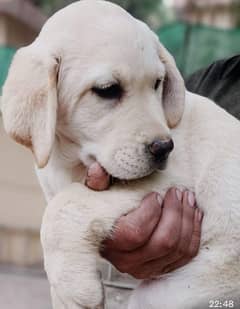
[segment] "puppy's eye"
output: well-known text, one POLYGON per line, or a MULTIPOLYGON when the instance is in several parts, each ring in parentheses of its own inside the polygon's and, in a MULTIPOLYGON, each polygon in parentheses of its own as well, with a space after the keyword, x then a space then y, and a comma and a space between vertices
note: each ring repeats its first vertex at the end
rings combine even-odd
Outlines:
POLYGON ((109 85, 102 87, 93 87, 92 89, 93 93, 94 93, 100 97, 104 99, 110 99, 108 100, 115 99, 119 99, 121 98, 123 94, 123 90, 121 86, 120 85, 116 83, 116 84, 109 85))
POLYGON ((159 87, 161 83, 161 79, 157 79, 154 86, 154 90, 158 90, 159 87))

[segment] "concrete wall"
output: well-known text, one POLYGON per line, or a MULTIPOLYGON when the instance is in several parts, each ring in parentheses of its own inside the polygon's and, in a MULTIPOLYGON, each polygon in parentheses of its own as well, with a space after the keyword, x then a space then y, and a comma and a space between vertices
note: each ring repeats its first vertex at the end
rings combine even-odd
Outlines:
POLYGON ((39 240, 39 232, 41 220, 45 205, 45 201, 36 177, 34 172, 32 155, 30 151, 12 141, 5 133, 3 129, 2 120, 0 115, 0 262, 4 262, 25 265, 35 264, 41 262, 42 256, 39 240))
POLYGON ((165 0, 165 3, 173 7, 176 11, 179 16, 185 20, 192 23, 198 23, 220 28, 227 29, 237 27, 240 21, 239 12, 240 4, 233 0, 173 0, 169 1, 165 0))
POLYGON ((192 23, 198 23, 220 28, 225 29, 229 29, 233 28, 237 25, 239 17, 236 13, 232 7, 226 7, 219 6, 215 7, 205 7, 201 8, 193 7, 183 13, 183 15, 184 19, 192 23))
POLYGON ((6 15, 0 14, 0 45, 4 46, 17 47, 17 48, 22 46, 27 45, 34 40, 37 34, 34 30, 27 26, 23 23, 10 16, 6 15))

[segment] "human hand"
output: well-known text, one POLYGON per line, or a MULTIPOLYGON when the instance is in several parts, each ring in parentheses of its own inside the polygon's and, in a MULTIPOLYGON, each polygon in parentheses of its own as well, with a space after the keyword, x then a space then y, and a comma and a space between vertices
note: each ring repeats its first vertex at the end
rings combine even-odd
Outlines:
MULTIPOLYGON (((112 238, 105 240, 102 255, 108 260, 120 271, 129 274, 138 279, 149 279, 174 270, 188 263, 198 252, 200 241, 203 212, 197 208, 195 198, 193 193, 188 191, 182 192, 178 189, 172 188, 167 191, 164 201, 157 192, 152 192, 145 197, 139 207, 128 214, 119 218, 112 238)), ((94 164, 89 170, 86 183, 90 188, 97 190, 103 190, 109 187, 110 178, 99 164, 94 164)))

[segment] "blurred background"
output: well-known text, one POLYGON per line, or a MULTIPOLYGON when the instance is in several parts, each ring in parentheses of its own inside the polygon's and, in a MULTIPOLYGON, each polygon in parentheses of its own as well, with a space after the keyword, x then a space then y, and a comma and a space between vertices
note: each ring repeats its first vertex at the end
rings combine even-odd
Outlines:
MULTIPOLYGON (((0 308, 9 309, 51 309, 48 291, 48 286, 42 265, 42 256, 39 238, 39 231, 45 202, 34 173, 32 157, 29 151, 11 141, 4 133, 0 116, 0 240, 0 308)), ((121 5, 134 16, 145 21, 157 34, 162 42, 169 50, 175 58, 178 66, 185 78, 197 70, 206 66, 214 61, 240 53, 240 0, 116 0, 110 1, 121 5)), ((47 18, 57 10, 75 1, 61 0, 0 0, 0 92, 4 82, 13 56, 17 49, 32 42, 38 34, 47 18)), ((126 302, 130 289, 134 282, 125 277, 121 277, 115 272, 106 267, 103 272, 108 286, 109 309, 126 308, 126 302), (113 287, 121 286, 121 290, 113 287)))

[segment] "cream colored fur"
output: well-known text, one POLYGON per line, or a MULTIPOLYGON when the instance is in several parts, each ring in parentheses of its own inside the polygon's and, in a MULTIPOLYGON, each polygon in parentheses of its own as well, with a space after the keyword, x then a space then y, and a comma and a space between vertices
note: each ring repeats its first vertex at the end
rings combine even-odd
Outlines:
POLYGON ((41 235, 48 278, 50 283, 54 309, 104 308, 103 289, 96 265, 102 240, 111 234, 116 219, 138 206, 142 198, 150 191, 154 190, 164 194, 171 185, 186 188, 195 191, 198 205, 204 210, 205 215, 200 253, 191 263, 170 274, 148 282, 143 282, 133 294, 129 305, 129 309, 183 309, 204 308, 211 299, 233 299, 238 297, 240 285, 240 232, 240 189, 240 123, 208 99, 187 92, 173 59, 146 25, 138 21, 117 6, 105 1, 83 0, 68 6, 51 17, 34 43, 28 47, 20 49, 14 59, 3 91, 2 108, 4 124, 7 131, 15 140, 29 147, 33 152, 38 166, 37 173, 49 204, 44 216, 41 235), (134 180, 127 185, 119 184, 104 192, 93 192, 83 185, 85 168, 97 160, 109 173, 118 178, 134 180), (172 136, 175 147, 169 158, 167 168, 163 171, 157 171, 150 156, 146 151, 146 145, 156 139, 166 139, 172 136), (92 87, 108 85, 119 81, 126 92, 120 101, 101 99, 92 92, 92 87), (153 90, 157 79, 162 79, 159 90, 153 90))

